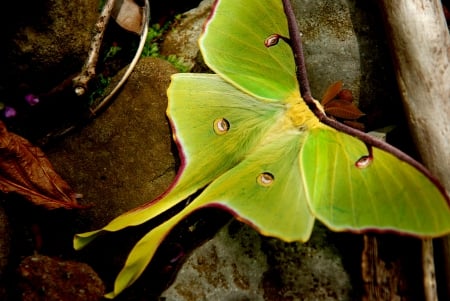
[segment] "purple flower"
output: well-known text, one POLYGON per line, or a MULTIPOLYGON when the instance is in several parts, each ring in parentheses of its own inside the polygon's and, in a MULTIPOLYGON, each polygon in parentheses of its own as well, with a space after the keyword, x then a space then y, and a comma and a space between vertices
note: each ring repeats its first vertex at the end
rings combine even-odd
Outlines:
POLYGON ((4 116, 7 118, 15 117, 17 113, 15 109, 11 107, 7 106, 5 106, 4 111, 4 116))
POLYGON ((30 106, 33 106, 39 103, 39 101, 40 101, 38 97, 31 93, 28 94, 24 96, 26 97, 24 97, 27 102, 30 106))

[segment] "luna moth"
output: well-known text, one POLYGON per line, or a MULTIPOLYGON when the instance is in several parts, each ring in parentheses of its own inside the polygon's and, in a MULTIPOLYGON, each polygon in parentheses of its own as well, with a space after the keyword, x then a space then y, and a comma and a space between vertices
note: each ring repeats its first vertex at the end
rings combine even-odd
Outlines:
POLYGON ((393 147, 367 138, 358 130, 339 131, 331 126, 340 127, 326 119, 322 106, 309 95, 306 81, 299 80, 296 71, 300 44, 296 40, 297 33, 289 22, 289 9, 285 10, 281 0, 217 0, 199 40, 200 49, 206 63, 216 74, 181 73, 173 75, 167 94, 169 100, 167 112, 182 161, 181 166, 173 183, 163 195, 152 201, 119 216, 101 229, 75 235, 74 247, 79 250, 103 232, 112 232, 144 223, 160 215, 194 194, 200 192, 192 201, 177 213, 149 231, 132 249, 114 284, 114 290, 105 297, 113 298, 136 280, 148 265, 161 242, 179 222, 194 211, 207 207, 217 207, 229 211, 239 220, 250 225, 262 234, 284 240, 305 242, 310 238, 315 218, 334 231, 370 232, 393 232, 421 237, 436 237, 450 233, 450 202, 446 192, 424 167, 397 150, 392 154, 393 147))

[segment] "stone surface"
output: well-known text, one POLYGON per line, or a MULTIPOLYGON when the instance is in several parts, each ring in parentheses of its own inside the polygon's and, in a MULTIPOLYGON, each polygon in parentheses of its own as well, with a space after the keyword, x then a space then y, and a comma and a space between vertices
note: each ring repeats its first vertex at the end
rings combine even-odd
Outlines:
POLYGON ((265 237, 260 235, 253 229, 236 221, 232 221, 225 227, 211 240, 195 250, 183 265, 174 282, 161 296, 167 301, 222 300, 316 300, 347 300, 351 299, 352 286, 348 272, 344 267, 341 259, 342 255, 327 238, 327 231, 322 227, 316 227, 311 240, 307 244, 297 243, 286 243, 279 240, 265 237))
POLYGON ((99 5, 98 1, 83 0, 75 2, 69 2, 57 0, 49 1, 28 1, 24 3, 6 3, 2 10, 2 14, 7 14, 1 20, 7 20, 8 24, 1 27, 8 29, 1 32, 2 41, 7 41, 1 52, 0 61, 2 67, 1 84, 8 83, 17 84, 17 81, 38 88, 40 80, 44 83, 59 81, 74 72, 79 71, 87 55, 92 37, 92 31, 99 15, 99 5))
POLYGON ((19 295, 21 301, 41 301, 81 300, 92 301, 101 300, 104 293, 104 286, 101 279, 98 276, 89 266, 83 263, 63 260, 40 255, 35 255, 25 258, 21 263, 18 270, 20 291, 19 295))
POLYGON ((168 301, 184 300, 262 300, 263 296, 262 277, 269 268, 266 256, 262 251, 262 241, 260 237, 254 230, 235 221, 233 221, 218 232, 214 238, 195 250, 183 265, 171 287, 163 293, 161 297, 168 301))
POLYGON ((339 80, 343 81, 345 87, 352 90, 355 99, 359 99, 359 83, 361 72, 358 43, 356 35, 352 23, 348 1, 327 1, 321 0, 317 1, 295 0, 293 4, 298 21, 304 45, 305 58, 312 91, 316 98, 320 98, 327 87, 332 83, 339 80))
POLYGON ((171 150, 171 136, 168 122, 165 115, 167 103, 166 90, 170 80, 170 75, 177 71, 171 64, 159 59, 147 58, 140 61, 131 75, 127 83, 114 102, 108 109, 80 132, 67 138, 59 145, 48 151, 48 156, 55 168, 72 186, 75 190, 82 194, 85 202, 93 204, 92 208, 86 211, 86 230, 101 227, 118 215, 153 199, 165 190, 175 175, 175 160, 171 150))
POLYGON ((182 15, 177 24, 165 37, 161 47, 161 54, 166 56, 171 55, 175 55, 180 58, 182 58, 186 65, 191 69, 195 66, 199 54, 198 39, 200 33, 206 20, 210 13, 210 10, 214 0, 203 0, 198 7, 188 11, 182 15))
MULTIPOLYGON (((324 300, 328 301, 337 300, 351 300, 357 293, 357 285, 351 281, 351 274, 358 272, 343 263, 350 254, 346 254, 337 247, 336 240, 341 238, 340 234, 332 233, 322 225, 316 223, 311 239, 306 243, 293 242, 287 243, 277 239, 265 239, 265 246, 264 251, 267 255, 270 268, 265 274, 263 280, 264 300, 301 300, 305 301, 324 300)), ((357 240, 351 237, 349 248, 357 248, 357 240)))
POLYGON ((320 100, 327 87, 337 81, 342 80, 344 88, 351 89, 355 101, 366 115, 364 119, 367 131, 393 124, 397 125, 403 122, 403 116, 398 98, 398 91, 383 26, 380 25, 382 18, 376 3, 369 1, 341 0, 336 1, 320 0, 316 1, 300 0, 294 0, 292 4, 296 14, 304 45, 305 59, 312 92, 315 98, 320 100))
MULTIPOLYGON (((379 118, 379 112, 370 112, 375 107, 384 107, 389 105, 393 115, 398 113, 398 94, 385 34, 382 26, 380 26, 381 16, 376 3, 370 1, 340 0, 336 1, 320 0, 316 1, 300 0, 294 0, 292 3, 296 14, 304 45, 305 57, 312 93, 319 100, 328 86, 339 80, 343 81, 344 88, 352 90, 355 100, 363 111, 370 115, 377 113, 379 118)), ((371 120, 367 120, 369 127, 378 126, 371 120)), ((395 119, 388 122, 398 121, 398 114, 395 119)), ((390 112, 383 112, 389 116, 390 112)), ((380 121, 386 122, 386 119, 380 121)))

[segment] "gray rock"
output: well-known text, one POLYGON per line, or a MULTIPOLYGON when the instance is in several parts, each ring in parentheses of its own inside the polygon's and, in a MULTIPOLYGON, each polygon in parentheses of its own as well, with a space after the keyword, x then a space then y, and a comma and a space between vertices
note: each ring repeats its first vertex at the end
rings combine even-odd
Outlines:
POLYGON ((87 55, 92 37, 92 32, 99 15, 98 1, 83 0, 74 2, 58 1, 34 2, 29 2, 18 5, 9 4, 8 16, 8 29, 13 32, 11 38, 12 42, 7 49, 8 53, 0 58, 3 69, 3 73, 18 80, 27 81, 45 79, 61 80, 74 72, 79 71, 87 55), (13 21, 9 16, 14 16, 13 21), (63 63, 65 68, 60 68, 63 63), (56 74, 57 69, 60 73, 56 74))
POLYGON ((56 258, 40 255, 34 255, 25 258, 20 264, 18 269, 20 294, 19 295, 22 301, 33 301, 44 300, 49 301, 72 300, 77 300, 96 301, 101 300, 105 290, 102 281, 91 267, 83 263, 71 261, 66 261, 56 258))
POLYGON ((382 20, 377 4, 370 1, 342 0, 333 1, 325 0, 312 1, 306 0, 296 0, 292 2, 302 36, 309 80, 313 95, 316 99, 320 100, 327 87, 337 81, 342 80, 345 89, 351 89, 355 101, 366 115, 366 128, 372 129, 399 122, 399 106, 398 91, 383 26, 380 26, 382 20))
POLYGON ((146 58, 139 62, 127 83, 114 102, 107 110, 81 131, 66 138, 61 144, 49 151, 47 155, 57 171, 71 184, 74 190, 82 194, 85 201, 94 205, 87 213, 86 228, 91 229, 101 227, 120 214, 156 197, 167 189, 175 174, 175 160, 171 150, 171 135, 165 112, 167 105, 166 90, 170 80, 170 75, 176 72, 172 65, 160 59, 146 58))
POLYGON ((179 272, 173 284, 160 296, 168 301, 219 300, 322 300, 349 300, 351 291, 350 277, 344 268, 341 259, 342 254, 326 238, 326 230, 320 226, 316 228, 310 241, 306 244, 298 243, 286 243, 276 239, 264 237, 251 228, 236 221, 232 221, 225 227, 211 240, 195 250, 187 260, 179 272))
POLYGON ((318 0, 320 1, 294 0, 293 5, 298 21, 304 45, 305 57, 310 82, 312 91, 316 98, 320 100, 320 98, 329 85, 339 80, 343 81, 346 88, 351 89, 355 98, 359 100, 359 81, 361 75, 358 44, 351 19, 350 11, 348 1, 343 0, 335 1, 318 0))
POLYGON ((267 255, 270 268, 265 274, 262 282, 264 291, 264 300, 301 300, 306 301, 325 300, 329 301, 336 300, 351 300, 354 289, 350 277, 350 272, 343 263, 343 260, 346 256, 336 246, 332 238, 337 234, 331 232, 326 228, 317 222, 309 242, 303 243, 296 242, 292 243, 286 243, 277 239, 272 239, 264 238, 265 246, 264 251, 267 255))
POLYGON ((252 228, 239 224, 236 220, 220 230, 215 237, 194 251, 184 264, 171 287, 160 296, 168 301, 184 300, 263 300, 262 277, 269 268, 266 256, 262 251, 262 239, 252 228))
POLYGON ((211 7, 214 1, 212 0, 203 0, 198 7, 191 10, 183 14, 179 22, 165 37, 161 47, 161 54, 166 56, 175 55, 179 58, 181 58, 189 69, 192 69, 196 63, 199 52, 199 49, 197 41, 200 33, 203 27, 203 25, 209 15, 211 7))

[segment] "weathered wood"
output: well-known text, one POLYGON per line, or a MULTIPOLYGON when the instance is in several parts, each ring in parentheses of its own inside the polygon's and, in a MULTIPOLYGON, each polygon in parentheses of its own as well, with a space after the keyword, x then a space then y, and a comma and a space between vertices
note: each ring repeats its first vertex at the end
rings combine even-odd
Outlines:
POLYGON ((437 176, 445 187, 450 191, 450 121, 450 38, 440 0, 399 0, 395 1, 381 0, 380 3, 384 13, 387 27, 390 35, 399 86, 412 132, 423 161, 428 168, 437 176))
MULTIPOLYGON (((440 0, 379 0, 380 6, 383 12, 392 47, 398 82, 413 137, 424 164, 434 173, 448 191, 450 191, 450 62, 450 38, 440 0)), ((446 267, 447 279, 450 279, 450 253, 443 256, 447 258, 446 267)), ((447 280, 437 285, 447 285, 447 297, 450 298, 450 288, 447 280)), ((433 291, 426 292, 428 300, 432 300, 433 291)), ((423 242, 430 247, 430 242, 423 242)))
POLYGON ((111 13, 114 6, 115 0, 107 0, 103 8, 95 27, 95 34, 91 43, 89 54, 82 71, 78 76, 73 79, 73 84, 76 95, 84 95, 88 88, 88 82, 95 76, 96 72, 96 68, 99 56, 99 54, 105 31, 107 25, 111 16, 111 13))

